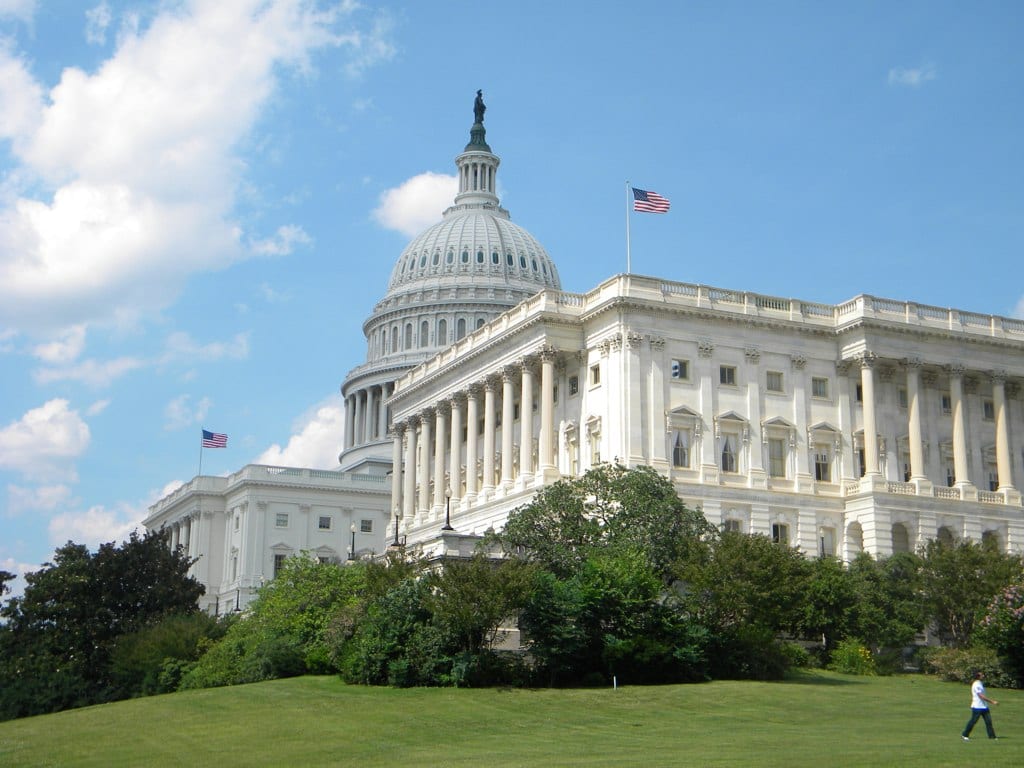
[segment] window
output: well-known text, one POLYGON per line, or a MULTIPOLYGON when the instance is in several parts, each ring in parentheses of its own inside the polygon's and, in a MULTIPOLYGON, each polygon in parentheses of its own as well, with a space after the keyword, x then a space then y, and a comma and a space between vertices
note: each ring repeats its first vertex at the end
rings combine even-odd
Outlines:
POLYGON ((723 365, 720 368, 720 385, 736 386, 736 370, 735 366, 723 365))
POLYGON ((360 519, 360 532, 366 534, 373 532, 373 519, 360 519))
POLYGON ((596 364, 590 367, 590 382, 591 386, 596 386, 600 385, 601 381, 600 370, 600 364, 596 364))
POLYGON ((987 399, 983 401, 983 418, 987 421, 994 421, 995 417, 994 404, 993 400, 987 399))
POLYGON ((448 340, 447 324, 446 320, 443 319, 438 321, 437 340, 437 346, 447 346, 448 340))
POLYGON ((737 439, 735 435, 729 434, 722 436, 721 465, 722 472, 734 473, 738 472, 736 447, 737 445, 737 439))
POLYGON ((831 483, 831 456, 828 446, 818 445, 814 449, 815 479, 819 482, 831 483))
POLYGON ((671 363, 671 378, 677 380, 689 380, 688 360, 673 359, 671 363))
POLYGON ((784 438, 768 438, 769 474, 771 477, 786 478, 786 442, 784 438))
POLYGON ((591 461, 591 465, 596 465, 601 462, 600 441, 600 432, 591 431, 589 435, 591 461))
POLYGON ((835 542, 836 538, 835 529, 830 527, 825 527, 820 530, 819 537, 819 555, 823 557, 835 556, 835 542))
POLYGON ((897 389, 897 403, 899 408, 904 409, 908 409, 908 394, 906 388, 901 387, 897 389))
POLYGON ((279 528, 283 528, 288 527, 288 513, 279 513, 281 512, 275 514, 275 526, 279 528))
POLYGON ((858 403, 863 403, 863 386, 861 383, 857 383, 855 389, 855 401, 858 403))
POLYGON ((332 530, 332 520, 331 516, 319 516, 318 521, 318 526, 319 530, 332 530))
POLYGON ((513 402, 513 420, 518 421, 520 417, 520 402, 513 402))
POLYGON ((812 397, 827 399, 829 396, 829 382, 828 378, 822 377, 812 377, 812 397))
POLYGON ((673 459, 673 466, 683 468, 690 468, 690 437, 688 431, 678 430, 673 433, 672 455, 673 459))
POLYGON ((858 467, 858 474, 860 477, 864 477, 866 473, 866 461, 865 450, 862 446, 855 450, 855 455, 857 459, 858 467))
POLYGON ((775 371, 768 371, 766 377, 766 391, 780 393, 784 392, 783 379, 783 373, 775 371))
POLYGON ((459 318, 457 322, 456 340, 461 340, 466 334, 466 320, 463 318, 459 318))
POLYGON ((726 519, 723 523, 722 527, 724 532, 741 533, 742 529, 741 525, 741 521, 734 519, 726 519))
POLYGON ((240 515, 236 513, 234 517, 234 530, 237 531, 240 529, 240 515))
POLYGON ((412 324, 408 323, 405 327, 404 334, 404 349, 411 349, 413 345, 412 342, 412 335, 413 331, 412 324))
POLYGON ((273 567, 273 576, 276 578, 284 564, 285 560, 287 556, 284 554, 274 554, 273 567))
POLYGON ((779 544, 784 546, 788 546, 789 540, 789 526, 782 523, 774 523, 772 526, 772 539, 773 543, 779 544))
POLYGON ((951 414, 952 407, 951 404, 951 395, 948 393, 941 393, 941 408, 943 413, 947 415, 951 414))
POLYGON ((579 388, 579 380, 578 376, 569 376, 568 380, 569 394, 574 395, 578 394, 579 388))

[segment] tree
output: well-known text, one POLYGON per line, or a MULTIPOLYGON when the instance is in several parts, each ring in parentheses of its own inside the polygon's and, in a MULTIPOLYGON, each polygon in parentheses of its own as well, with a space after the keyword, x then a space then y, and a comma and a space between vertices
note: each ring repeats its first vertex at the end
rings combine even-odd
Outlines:
POLYGON ((839 559, 832 557, 822 557, 809 563, 809 576, 798 622, 801 636, 821 641, 823 649, 827 652, 850 635, 856 624, 858 593, 852 576, 839 559))
POLYGON ((921 582, 924 606, 943 643, 959 647, 969 647, 976 624, 985 614, 985 609, 999 592, 1019 579, 1021 571, 1021 557, 1003 553, 991 545, 969 541, 949 545, 932 539, 922 550, 921 582))
POLYGON ((596 552, 627 549, 642 554, 662 583, 668 585, 694 563, 705 557, 708 544, 717 533, 700 512, 687 508, 678 497, 672 483, 649 467, 626 468, 620 465, 600 464, 578 478, 561 480, 541 490, 531 503, 512 511, 503 531, 495 536, 508 551, 520 553, 526 559, 539 563, 556 575, 566 577, 576 572, 587 559, 596 552))
POLYGON ((1018 687, 1024 683, 1024 580, 1004 589, 993 598, 978 628, 978 638, 995 651, 1006 665, 1009 672, 1015 676, 1018 687))
POLYGON ((195 612, 204 587, 187 575, 191 562, 181 549, 170 550, 164 532, 151 531, 140 537, 136 532, 120 545, 105 543, 93 554, 84 546, 69 542, 55 552, 54 562, 27 576, 23 595, 8 601, 0 611, 6 622, 0 629, 0 718, 38 714, 111 700, 116 694, 110 663, 112 650, 118 638, 153 624, 170 615, 195 612))
POLYGON ((10 572, 4 570, 0 570, 0 597, 6 594, 10 591, 10 587, 7 586, 7 582, 12 581, 16 578, 16 575, 10 572))
POLYGON ((849 634, 878 651, 884 648, 897 649, 910 644, 916 634, 922 631, 926 623, 925 612, 921 597, 920 557, 911 553, 899 553, 877 560, 865 553, 860 553, 848 567, 858 597, 849 634))

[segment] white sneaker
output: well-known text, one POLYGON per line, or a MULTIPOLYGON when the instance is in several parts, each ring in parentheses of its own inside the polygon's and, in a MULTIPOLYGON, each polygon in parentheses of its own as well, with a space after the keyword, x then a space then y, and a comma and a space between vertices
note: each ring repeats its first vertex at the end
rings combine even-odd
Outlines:
POLYGON ((962 736, 962 740, 966 742, 969 742, 970 740, 971 739, 967 736, 962 736))

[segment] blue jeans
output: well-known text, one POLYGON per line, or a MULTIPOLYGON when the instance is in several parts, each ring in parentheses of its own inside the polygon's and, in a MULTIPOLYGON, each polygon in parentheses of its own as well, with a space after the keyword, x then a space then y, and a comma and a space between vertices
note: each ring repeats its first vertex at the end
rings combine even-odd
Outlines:
POLYGON ((979 718, 983 718, 986 727, 988 738, 995 739, 996 737, 993 727, 990 713, 988 708, 972 708, 971 713, 971 717, 962 733, 963 737, 968 737, 979 718))

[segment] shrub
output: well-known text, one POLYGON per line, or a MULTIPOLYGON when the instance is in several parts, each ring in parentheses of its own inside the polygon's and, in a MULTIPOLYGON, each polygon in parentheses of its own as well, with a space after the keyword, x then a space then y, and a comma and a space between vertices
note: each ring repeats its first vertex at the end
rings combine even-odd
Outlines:
POLYGON ((710 674, 713 679, 781 680, 790 666, 787 654, 771 629, 755 625, 741 625, 727 630, 710 639, 708 654, 710 665, 710 674))
POLYGON ((852 638, 841 641, 832 653, 829 668, 834 671, 847 674, 870 676, 877 674, 875 660, 870 651, 857 640, 852 638))
POLYGON ((1008 674, 1001 664, 998 654, 992 649, 980 646, 965 648, 928 648, 921 651, 922 670, 927 673, 936 675, 946 681, 970 684, 976 671, 983 671, 987 684, 993 687, 1016 688, 1016 683, 1012 675, 1008 674))
POLYGON ((788 668, 811 668, 817 665, 816 659, 807 649, 797 643, 789 642, 781 642, 779 645, 779 651, 786 661, 788 668))
POLYGON ((1014 676, 1018 685, 1024 685, 1024 584, 1018 584, 1006 588, 996 595, 988 607, 987 613, 977 630, 977 636, 979 640, 997 652, 1008 672, 1014 676))

